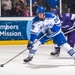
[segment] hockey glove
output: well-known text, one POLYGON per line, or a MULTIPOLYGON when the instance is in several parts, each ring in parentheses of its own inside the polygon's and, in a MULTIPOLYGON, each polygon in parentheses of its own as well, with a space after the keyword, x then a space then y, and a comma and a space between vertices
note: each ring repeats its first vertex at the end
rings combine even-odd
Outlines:
POLYGON ((33 47, 33 43, 35 43, 33 41, 29 41, 27 47, 30 51, 33 47))

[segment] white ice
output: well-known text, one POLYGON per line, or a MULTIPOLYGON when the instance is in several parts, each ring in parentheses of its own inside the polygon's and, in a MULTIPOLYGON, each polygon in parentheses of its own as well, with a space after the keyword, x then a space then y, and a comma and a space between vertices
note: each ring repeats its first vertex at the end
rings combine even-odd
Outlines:
MULTIPOLYGON (((5 67, 0 67, 0 75, 75 75, 75 67, 74 60, 69 56, 65 50, 64 51, 62 47, 61 50, 61 52, 59 56, 51 56, 50 53, 51 52, 54 50, 54 46, 52 45, 43 45, 39 47, 37 52, 33 59, 30 63, 23 63, 23 59, 27 57, 28 53, 28 50, 27 50, 23 53, 8 63, 3 66, 5 67)), ((12 58, 16 55, 18 54, 25 49, 26 49, 26 45, 18 45, 14 46, 0 46, 0 64, 3 64, 12 58)))

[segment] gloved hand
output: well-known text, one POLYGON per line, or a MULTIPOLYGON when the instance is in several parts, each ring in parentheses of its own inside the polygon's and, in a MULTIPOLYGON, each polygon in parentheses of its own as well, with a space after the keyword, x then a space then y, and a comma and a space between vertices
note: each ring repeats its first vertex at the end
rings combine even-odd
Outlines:
POLYGON ((33 43, 35 43, 33 41, 29 41, 27 47, 30 51, 33 47, 33 43))

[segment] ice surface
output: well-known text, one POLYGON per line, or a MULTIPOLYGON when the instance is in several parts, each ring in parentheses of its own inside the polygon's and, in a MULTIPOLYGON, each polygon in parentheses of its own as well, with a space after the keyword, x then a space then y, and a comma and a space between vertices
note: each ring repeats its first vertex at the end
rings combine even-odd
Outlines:
MULTIPOLYGON (((4 65, 4 67, 0 67, 0 75, 75 75, 75 67, 74 60, 69 56, 65 50, 64 51, 62 47, 61 52, 59 56, 50 56, 50 52, 54 50, 54 46, 52 45, 44 45, 39 47, 37 52, 33 59, 30 63, 23 63, 23 59, 27 57, 28 53, 28 50, 27 50, 23 53, 10 62, 4 65)), ((15 46, 0 46, 0 64, 2 64, 6 62, 19 53, 25 49, 26 49, 26 45, 17 45, 15 46)))

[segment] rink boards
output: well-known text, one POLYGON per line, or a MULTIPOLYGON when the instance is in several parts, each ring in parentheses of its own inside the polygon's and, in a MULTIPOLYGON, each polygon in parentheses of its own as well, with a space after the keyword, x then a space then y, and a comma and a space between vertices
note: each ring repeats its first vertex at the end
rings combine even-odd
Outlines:
MULTIPOLYGON (((0 45, 26 45, 28 42, 28 40, 6 40, 8 41, 4 40, 6 41, 0 41, 0 45)), ((47 44, 53 44, 53 42, 51 41, 47 42, 45 43, 47 44)))
MULTIPOLYGON (((1 16, 0 21, 0 45, 18 45, 27 44, 27 43, 30 38, 30 33, 31 25, 33 17, 4 17, 2 18, 1 16)), ((48 43, 47 41, 47 44, 51 44, 52 42, 53 41, 49 41, 48 43)))

